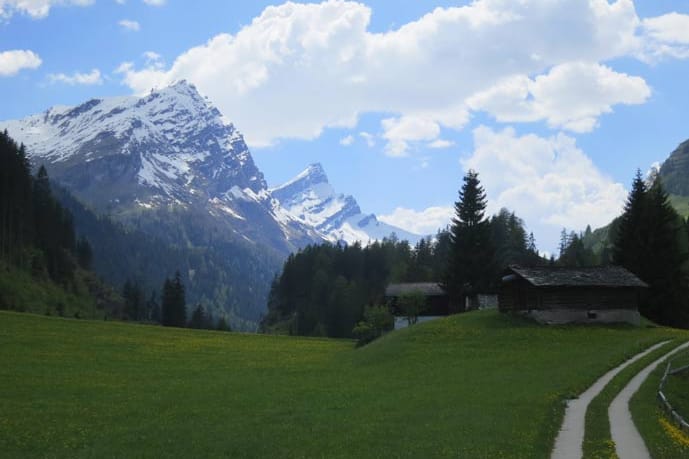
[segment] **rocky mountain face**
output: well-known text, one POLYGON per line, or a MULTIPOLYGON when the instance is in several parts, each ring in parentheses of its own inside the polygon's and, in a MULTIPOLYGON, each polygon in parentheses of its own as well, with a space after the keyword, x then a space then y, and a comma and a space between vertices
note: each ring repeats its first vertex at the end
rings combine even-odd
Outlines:
POLYGON ((320 235, 288 217, 273 204, 262 173, 257 168, 241 135, 232 124, 225 123, 219 111, 198 93, 194 86, 184 81, 142 97, 125 97, 91 100, 74 108, 54 107, 43 113, 22 120, 0 123, 0 129, 7 129, 12 137, 25 144, 33 162, 47 164, 52 177, 89 205, 120 220, 146 226, 146 214, 174 211, 179 214, 189 211, 203 216, 195 222, 210 224, 231 239, 238 238, 250 243, 262 243, 282 254, 319 239, 320 235))
MULTIPOLYGON (((203 301, 219 311, 232 311, 233 317, 254 320, 265 306, 270 279, 288 254, 308 244, 326 241, 367 242, 397 233, 399 237, 415 241, 419 237, 377 221, 376 216, 363 214, 353 197, 335 193, 320 165, 313 165, 293 180, 271 190, 257 167, 241 134, 189 83, 182 81, 139 98, 135 96, 91 100, 75 107, 56 107, 21 120, 0 122, 0 130, 6 129, 15 140, 24 144, 34 165, 45 164, 51 177, 90 208, 132 229, 152 236, 168 246, 187 251, 167 259, 184 259, 183 266, 160 266, 166 272, 183 269, 192 294, 191 301, 203 301), (213 285, 195 274, 209 271, 204 254, 213 254, 213 270, 227 269, 236 278, 222 279, 223 285, 213 285), (267 286, 248 289, 257 297, 250 299, 237 298, 232 292, 246 294, 247 279, 242 279, 241 264, 253 267, 243 271, 256 273, 267 286), (232 283, 242 282, 241 289, 232 283)), ((140 273, 142 268, 135 266, 132 271, 140 273)))
POLYGON ((660 169, 660 176, 667 191, 671 194, 682 196, 689 196, 689 140, 686 140, 677 147, 663 164, 660 169))
POLYGON ((421 236, 407 232, 401 229, 379 221, 374 214, 363 214, 355 199, 350 195, 337 194, 331 185, 323 168, 320 164, 312 164, 292 180, 280 186, 271 189, 270 193, 291 218, 307 226, 314 228, 332 242, 344 241, 349 244, 359 241, 364 244, 387 237, 394 233, 399 239, 407 240, 413 244, 419 240, 421 236))

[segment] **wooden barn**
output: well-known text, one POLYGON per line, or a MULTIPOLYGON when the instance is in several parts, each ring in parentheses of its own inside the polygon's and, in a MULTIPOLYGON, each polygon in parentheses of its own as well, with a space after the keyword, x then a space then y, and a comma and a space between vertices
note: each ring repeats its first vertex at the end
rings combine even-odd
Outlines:
POLYGON ((648 286, 633 274, 622 267, 614 266, 586 268, 535 267, 531 268, 511 266, 503 274, 498 301, 500 311, 523 314, 543 323, 553 324, 576 323, 606 323, 625 322, 639 325, 640 320, 638 306, 642 293, 648 286))
POLYGON ((451 308, 449 298, 446 292, 442 289, 438 283, 429 282, 431 283, 403 283, 391 284, 386 288, 385 295, 387 300, 391 307, 395 320, 395 329, 406 327, 407 323, 397 305, 397 299, 402 295, 417 292, 423 294, 426 298, 426 308, 418 318, 418 322, 422 322, 449 315, 450 313, 457 312, 451 308))

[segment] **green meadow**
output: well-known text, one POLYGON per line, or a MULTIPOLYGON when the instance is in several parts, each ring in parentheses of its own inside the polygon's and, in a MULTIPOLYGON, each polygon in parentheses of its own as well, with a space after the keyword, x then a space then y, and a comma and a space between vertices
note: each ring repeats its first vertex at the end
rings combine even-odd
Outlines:
POLYGON ((565 409, 564 401, 585 389, 607 370, 655 342, 669 338, 688 339, 687 332, 651 327, 546 327, 488 311, 453 316, 389 334, 358 350, 351 341, 199 331, 100 321, 87 321, 2 312, 0 318, 0 450, 8 457, 414 457, 529 458, 548 457, 565 409))

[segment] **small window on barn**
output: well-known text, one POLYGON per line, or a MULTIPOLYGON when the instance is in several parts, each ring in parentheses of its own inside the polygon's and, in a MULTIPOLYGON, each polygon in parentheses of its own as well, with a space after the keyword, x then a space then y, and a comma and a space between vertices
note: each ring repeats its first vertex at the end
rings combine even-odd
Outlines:
POLYGON ((593 320, 597 319, 598 313, 594 311, 588 311, 587 314, 587 318, 591 320, 593 320))

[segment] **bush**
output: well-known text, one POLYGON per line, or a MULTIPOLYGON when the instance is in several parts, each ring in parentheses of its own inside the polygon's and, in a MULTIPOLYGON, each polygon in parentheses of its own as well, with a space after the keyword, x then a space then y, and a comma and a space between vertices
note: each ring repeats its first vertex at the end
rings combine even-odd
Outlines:
POLYGON ((357 345, 362 346, 374 340, 387 331, 392 329, 394 325, 394 319, 387 306, 381 305, 377 306, 367 306, 364 311, 364 320, 359 322, 353 329, 353 333, 357 340, 357 345))

